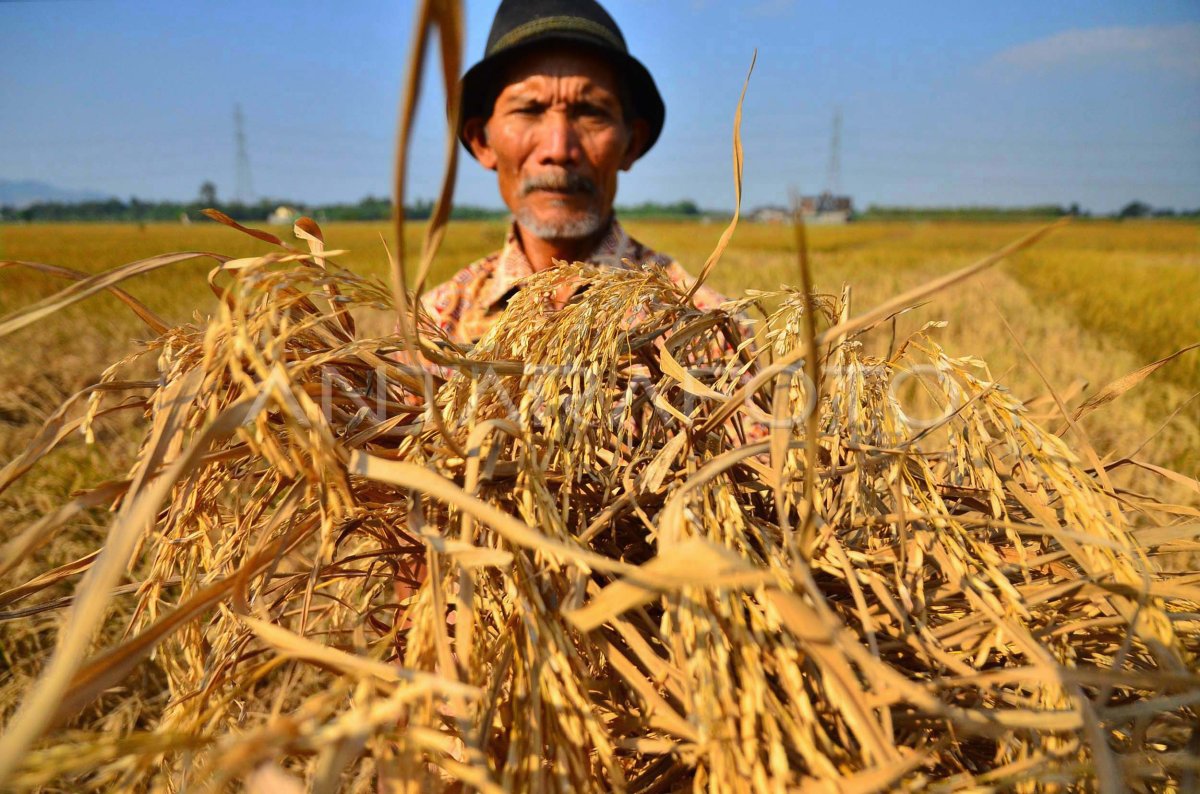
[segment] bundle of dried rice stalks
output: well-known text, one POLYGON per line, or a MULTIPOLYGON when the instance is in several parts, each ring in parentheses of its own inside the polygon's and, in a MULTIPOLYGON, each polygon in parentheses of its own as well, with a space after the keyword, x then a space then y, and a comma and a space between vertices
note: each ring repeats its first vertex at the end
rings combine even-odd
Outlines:
MULTIPOLYGON (((9 660, 0 772, 14 789, 126 790, 395 791, 447 787, 556 791, 1003 789, 1193 790, 1198 781, 1200 589, 1159 571, 1146 550, 1196 536, 1166 507, 1115 492, 1084 442, 1076 451, 1037 424, 978 360, 951 357, 923 332, 883 361, 862 353, 863 335, 912 296, 853 320, 843 298, 788 290, 701 313, 659 272, 564 267, 532 277, 490 333, 471 351, 358 336, 351 311, 391 305, 386 288, 335 267, 313 224, 299 226, 315 250, 221 263, 212 276, 225 301, 208 323, 169 329, 145 350, 160 372, 145 400, 146 440, 126 480, 101 484, 8 539, 1 560, 5 636, 55 638, 48 658, 9 660), (11 574, 86 511, 112 506, 105 545, 77 562, 13 583, 11 574), (743 343, 738 318, 768 296, 780 304, 743 343), (586 287, 559 311, 542 301, 570 277, 586 287), (423 371, 400 363, 426 357, 449 376, 426 391, 423 371), (68 599, 37 603, 39 593, 84 574, 68 599)), ((122 382, 122 364, 91 392, 83 429, 146 384, 122 382)), ((40 443, 1 473, 5 488, 75 428, 66 414, 51 420, 40 443)))

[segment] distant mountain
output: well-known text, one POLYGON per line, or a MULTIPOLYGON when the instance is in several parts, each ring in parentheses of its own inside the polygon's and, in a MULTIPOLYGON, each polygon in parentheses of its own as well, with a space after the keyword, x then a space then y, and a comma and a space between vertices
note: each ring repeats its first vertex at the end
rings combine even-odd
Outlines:
POLYGON ((61 188, 35 180, 14 180, 0 179, 0 206, 20 208, 39 202, 55 202, 70 203, 103 200, 111 198, 110 194, 95 191, 67 189, 61 188))

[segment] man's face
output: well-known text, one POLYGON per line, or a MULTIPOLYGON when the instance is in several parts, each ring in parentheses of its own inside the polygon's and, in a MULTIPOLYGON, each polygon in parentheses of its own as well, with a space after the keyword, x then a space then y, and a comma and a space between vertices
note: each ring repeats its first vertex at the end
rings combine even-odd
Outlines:
POLYGON ((616 193, 619 170, 628 170, 637 157, 646 138, 646 122, 630 121, 624 118, 616 69, 596 54, 552 47, 533 50, 511 63, 504 88, 498 94, 490 119, 470 119, 465 126, 466 136, 479 163, 496 172, 502 198, 524 230, 546 240, 579 240, 600 231, 609 219, 616 193))

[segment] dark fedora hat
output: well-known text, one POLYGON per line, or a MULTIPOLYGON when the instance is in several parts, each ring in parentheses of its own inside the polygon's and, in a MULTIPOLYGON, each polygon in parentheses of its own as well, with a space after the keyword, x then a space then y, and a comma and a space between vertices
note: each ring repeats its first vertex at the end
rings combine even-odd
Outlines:
POLYGON ((613 19, 596 0, 502 0, 494 18, 483 58, 463 75, 462 82, 462 108, 459 137, 470 152, 461 124, 470 118, 489 117, 499 88, 495 83, 503 73, 504 61, 519 52, 546 42, 562 42, 591 48, 600 52, 618 68, 626 83, 634 113, 648 124, 649 132, 642 154, 649 150, 659 137, 665 118, 665 106, 652 77, 644 66, 629 54, 623 35, 613 19))

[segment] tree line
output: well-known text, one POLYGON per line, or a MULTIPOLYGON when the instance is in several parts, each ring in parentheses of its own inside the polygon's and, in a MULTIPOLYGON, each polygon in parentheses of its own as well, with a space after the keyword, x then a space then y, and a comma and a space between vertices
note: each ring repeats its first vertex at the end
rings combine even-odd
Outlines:
POLYGON ((1200 218, 1200 208, 1179 210, 1154 206, 1139 200, 1129 202, 1116 212, 1108 214, 1094 214, 1075 203, 1067 205, 1052 204, 1023 206, 985 206, 918 207, 904 206, 870 205, 866 210, 855 215, 855 219, 866 220, 965 220, 981 221, 998 220, 1040 220, 1064 217, 1100 217, 1122 219, 1163 218, 1180 218, 1191 219, 1200 218))
MULTIPOLYGON (((392 201, 385 197, 367 196, 357 202, 316 204, 264 198, 254 202, 220 201, 212 183, 204 183, 196 200, 189 201, 148 201, 132 197, 126 201, 116 198, 77 202, 37 202, 22 207, 0 206, 0 222, 124 222, 131 223, 195 221, 206 220, 200 211, 207 208, 218 209, 239 222, 262 223, 281 205, 300 215, 308 215, 320 221, 379 221, 391 218, 392 201)), ((1093 218, 1093 213, 1074 203, 1068 205, 1047 204, 1020 207, 980 206, 928 207, 873 205, 853 215, 854 220, 1034 220, 1069 216, 1093 218)), ((619 217, 642 219, 697 219, 705 217, 726 217, 731 213, 701 209, 694 200, 684 199, 672 202, 648 202, 616 207, 619 217)), ((1155 207, 1138 199, 1128 203, 1115 213, 1095 217, 1113 217, 1121 219, 1158 218, 1200 219, 1200 208, 1188 210, 1155 207)), ((471 220, 503 219, 508 210, 468 205, 456 205, 451 212, 452 219, 471 220)), ((406 207, 406 217, 412 220, 426 220, 432 215, 433 201, 419 199, 406 207)))
MULTIPOLYGON (((75 202, 46 201, 33 203, 20 207, 0 206, 0 222, 119 222, 136 223, 205 220, 201 210, 212 207, 240 222, 264 222, 280 207, 286 207, 298 215, 307 215, 321 221, 379 221, 391 218, 392 200, 385 197, 368 196, 355 203, 333 203, 317 204, 273 198, 263 198, 253 202, 220 201, 215 183, 206 180, 200 187, 196 199, 189 201, 148 201, 132 197, 126 201, 118 198, 75 202)), ((643 218, 688 218, 702 216, 702 211, 694 201, 685 199, 669 203, 648 202, 616 209, 622 217, 643 218)), ((455 205, 450 217, 465 220, 498 219, 508 216, 507 210, 469 205, 455 205)), ((425 220, 432 216, 433 201, 419 199, 404 208, 406 217, 413 220, 425 220)))
MULTIPOLYGON (((126 201, 117 198, 95 201, 71 202, 37 202, 19 208, 6 206, 0 207, 0 222, 128 222, 133 223, 195 221, 206 220, 201 211, 207 208, 214 208, 242 223, 264 222, 281 205, 300 215, 307 215, 322 221, 364 221, 385 220, 391 217, 391 199, 368 196, 355 203, 312 204, 275 199, 261 199, 253 203, 199 199, 185 202, 175 201, 146 201, 133 197, 126 201)), ((487 219, 504 217, 507 211, 473 206, 455 206, 452 215, 455 219, 487 219)), ((434 202, 419 200, 406 207, 406 217, 415 220, 429 219, 434 202)))

